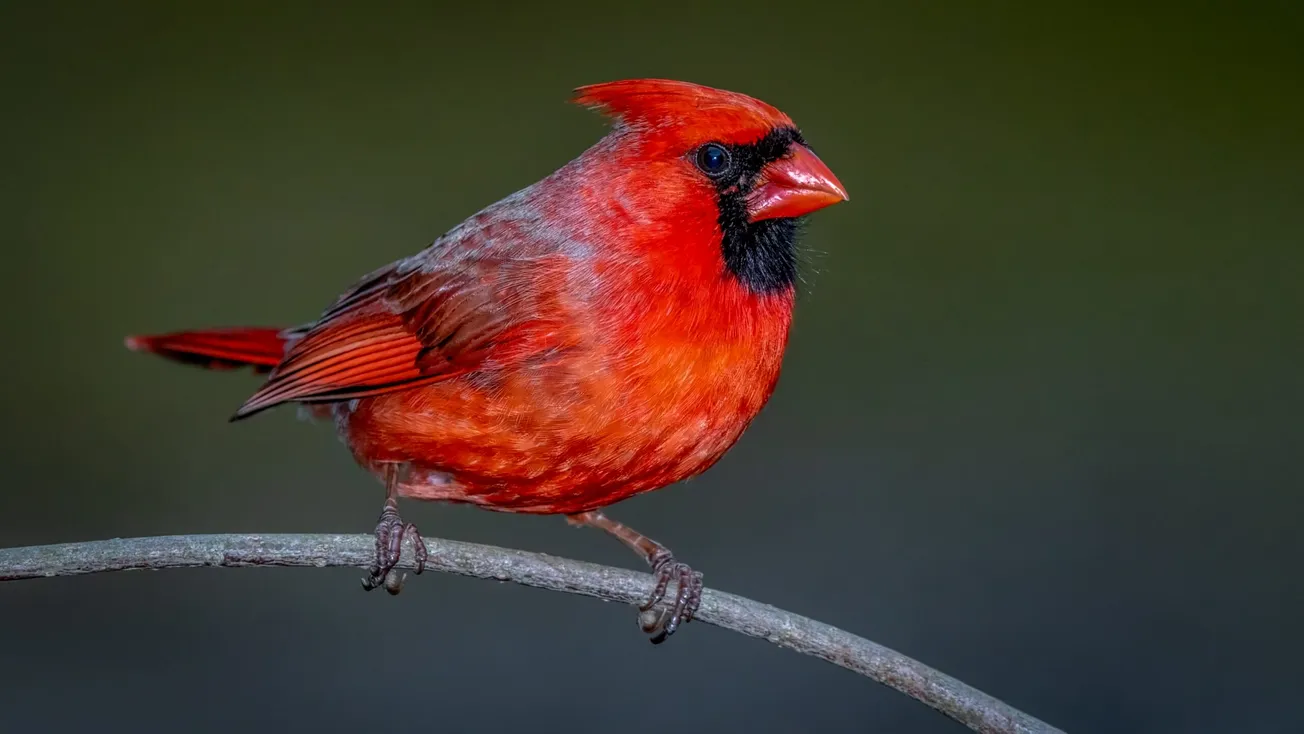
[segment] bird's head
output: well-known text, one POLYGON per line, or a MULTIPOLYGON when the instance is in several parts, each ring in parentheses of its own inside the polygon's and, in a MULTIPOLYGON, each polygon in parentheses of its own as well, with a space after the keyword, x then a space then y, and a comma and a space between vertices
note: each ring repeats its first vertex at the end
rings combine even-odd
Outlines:
POLYGON ((576 102, 599 109, 617 121, 608 142, 591 148, 616 203, 655 232, 675 232, 675 256, 707 268, 721 267, 754 293, 791 292, 796 276, 795 242, 798 218, 849 198, 843 186, 809 146, 789 116, 764 102, 742 94, 679 81, 640 78, 578 88, 576 102))

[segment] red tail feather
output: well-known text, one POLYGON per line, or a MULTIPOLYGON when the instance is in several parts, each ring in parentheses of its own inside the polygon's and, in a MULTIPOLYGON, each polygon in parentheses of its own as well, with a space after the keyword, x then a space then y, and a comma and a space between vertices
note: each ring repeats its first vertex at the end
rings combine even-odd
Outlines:
POLYGON ((256 372, 268 372, 283 360, 287 339, 283 329, 264 327, 233 327, 183 331, 157 335, 131 336, 125 340, 126 346, 133 351, 153 353, 178 362, 219 370, 253 367, 256 372))

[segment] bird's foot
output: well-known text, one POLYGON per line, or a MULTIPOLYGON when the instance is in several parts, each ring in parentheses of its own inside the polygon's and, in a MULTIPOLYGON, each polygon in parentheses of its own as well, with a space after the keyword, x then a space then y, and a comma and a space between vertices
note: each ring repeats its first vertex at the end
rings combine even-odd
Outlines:
POLYGON ((363 589, 369 591, 383 585, 392 596, 401 591, 406 574, 401 574, 395 569, 401 557, 403 538, 410 538, 413 545, 415 574, 422 573, 429 552, 415 525, 411 523, 404 523, 397 510, 397 502, 391 497, 386 502, 375 531, 376 541, 376 555, 368 577, 362 579, 363 589))
POLYGON ((702 574, 695 571, 689 566, 674 559, 673 555, 664 549, 651 559, 652 572, 657 581, 656 586, 648 600, 640 608, 640 627, 650 635, 652 644, 660 644, 676 631, 681 624, 691 621, 700 606, 703 588, 702 574), (665 599, 669 585, 672 580, 676 583, 676 592, 670 602, 657 608, 665 599))
POLYGON ((683 624, 693 619, 700 605, 703 591, 702 575, 692 570, 688 565, 678 562, 668 548, 625 525, 609 518, 599 509, 568 515, 567 521, 574 525, 587 525, 608 533, 636 552, 647 561, 656 580, 656 585, 648 600, 640 608, 640 627, 650 635, 652 644, 661 644, 683 624), (663 604, 671 581, 675 582, 675 595, 669 604, 663 604))

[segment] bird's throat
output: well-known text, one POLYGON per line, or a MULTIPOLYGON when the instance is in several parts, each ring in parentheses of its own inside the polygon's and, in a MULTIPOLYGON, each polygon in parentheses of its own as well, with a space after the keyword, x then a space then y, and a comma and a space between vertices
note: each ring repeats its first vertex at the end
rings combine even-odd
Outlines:
POLYGON ((749 290, 759 294, 767 294, 791 289, 795 284, 797 273, 796 240, 799 228, 799 220, 790 218, 769 219, 749 223, 742 195, 735 194, 720 196, 720 225, 722 232, 722 253, 725 265, 730 274, 749 290))

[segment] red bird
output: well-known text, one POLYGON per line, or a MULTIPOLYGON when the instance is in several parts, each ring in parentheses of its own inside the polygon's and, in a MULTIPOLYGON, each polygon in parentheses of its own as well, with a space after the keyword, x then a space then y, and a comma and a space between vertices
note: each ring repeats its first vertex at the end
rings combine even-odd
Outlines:
POLYGON ((779 376, 793 309, 798 218, 847 198, 846 191, 783 112, 746 95, 677 81, 641 78, 578 88, 575 101, 614 117, 612 132, 550 176, 476 213, 420 252, 367 274, 312 323, 298 327, 209 329, 127 338, 129 348, 211 368, 249 366, 270 375, 231 420, 288 402, 303 403, 316 417, 331 419, 359 464, 383 480, 388 494, 376 530, 376 559, 364 587, 398 592, 402 579, 394 572, 405 536, 413 541, 418 574, 427 556, 419 533, 397 513, 398 497, 471 504, 494 511, 565 515, 571 523, 603 529, 643 556, 659 582, 643 612, 661 603, 672 581, 677 593, 644 628, 659 643, 692 617, 700 601, 701 577, 653 540, 607 517, 601 508, 701 473, 722 457, 767 402, 779 376))

